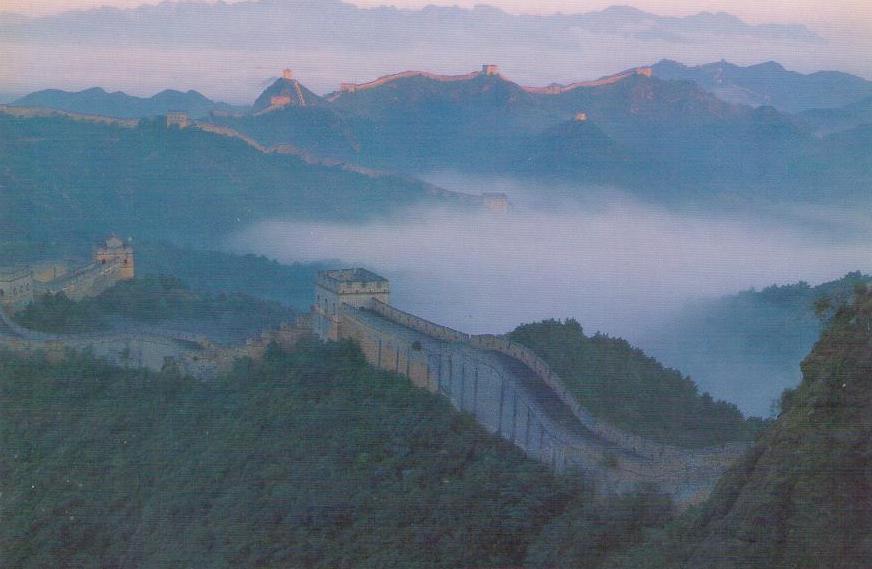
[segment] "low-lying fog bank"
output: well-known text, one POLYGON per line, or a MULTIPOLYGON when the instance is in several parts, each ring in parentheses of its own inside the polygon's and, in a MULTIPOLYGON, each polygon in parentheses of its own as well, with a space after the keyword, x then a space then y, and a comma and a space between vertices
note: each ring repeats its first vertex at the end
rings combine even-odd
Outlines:
MULTIPOLYGON (((481 211, 465 213, 413 209, 392 220, 353 225, 273 221, 261 223, 231 237, 231 249, 268 255, 285 262, 339 259, 347 266, 365 266, 391 279, 395 305, 433 320, 472 333, 509 331, 520 323, 543 319, 575 317, 589 334, 598 331, 621 336, 657 355, 662 349, 657 337, 683 305, 692 300, 729 294, 749 288, 804 280, 814 283, 836 278, 851 270, 872 270, 872 230, 863 215, 849 220, 843 213, 796 208, 788 215, 818 219, 811 230, 791 222, 773 223, 773 216, 709 214, 671 211, 612 194, 593 200, 546 204, 505 186, 516 206, 507 216, 481 211), (844 220, 850 231, 826 230, 827 225, 844 220)), ((721 382, 697 373, 694 377, 704 390, 739 403, 746 411, 767 408, 789 378, 753 397, 769 396, 764 406, 740 400, 741 395, 721 382)), ((664 361, 679 368, 681 362, 664 361)))

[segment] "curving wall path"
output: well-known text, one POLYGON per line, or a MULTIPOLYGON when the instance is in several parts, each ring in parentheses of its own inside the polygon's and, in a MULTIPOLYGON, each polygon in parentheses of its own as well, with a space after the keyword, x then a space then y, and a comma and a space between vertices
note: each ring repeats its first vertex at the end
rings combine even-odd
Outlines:
POLYGON ((475 336, 433 323, 374 300, 366 310, 344 306, 341 314, 340 335, 357 342, 371 364, 408 377, 415 385, 445 396, 459 410, 470 413, 490 432, 498 434, 531 456, 559 472, 579 470, 596 482, 601 492, 625 492, 642 483, 655 483, 673 496, 679 504, 686 505, 703 499, 726 468, 745 451, 746 445, 691 450, 649 441, 638 435, 624 432, 590 415, 570 393, 559 377, 532 351, 501 336, 485 335, 475 336))
POLYGON ((63 357, 65 350, 86 351, 113 364, 130 368, 145 368, 160 372, 167 365, 176 366, 181 372, 203 379, 214 377, 228 365, 228 361, 235 355, 226 349, 213 347, 202 337, 168 329, 139 331, 130 333, 86 334, 70 334, 60 335, 37 332, 23 327, 15 322, 0 308, 0 347, 20 352, 29 353, 41 352, 57 358, 63 357))

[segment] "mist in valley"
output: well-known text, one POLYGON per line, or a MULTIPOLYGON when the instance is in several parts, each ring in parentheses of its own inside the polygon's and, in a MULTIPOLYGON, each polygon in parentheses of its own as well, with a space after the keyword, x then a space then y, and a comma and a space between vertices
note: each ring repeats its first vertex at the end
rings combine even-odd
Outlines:
POLYGON ((792 373, 762 358, 761 362, 733 361, 682 352, 682 331, 674 329, 689 306, 748 289, 805 281, 814 284, 836 279, 850 271, 872 269, 872 227, 867 217, 849 212, 784 204, 767 208, 722 210, 720 214, 694 207, 670 208, 646 203, 617 192, 593 188, 532 188, 514 180, 465 179, 448 174, 430 177, 452 189, 507 192, 514 208, 506 215, 480 210, 460 212, 446 209, 407 209, 390 218, 357 225, 274 220, 257 224, 233 236, 228 243, 232 250, 263 254, 285 262, 336 259, 344 265, 368 267, 392 280, 392 304, 429 319, 472 333, 506 333, 521 323, 550 318, 576 318, 590 335, 597 331, 625 338, 665 363, 692 375, 703 390, 736 403, 747 413, 766 414, 773 399, 799 379, 799 358, 792 373))

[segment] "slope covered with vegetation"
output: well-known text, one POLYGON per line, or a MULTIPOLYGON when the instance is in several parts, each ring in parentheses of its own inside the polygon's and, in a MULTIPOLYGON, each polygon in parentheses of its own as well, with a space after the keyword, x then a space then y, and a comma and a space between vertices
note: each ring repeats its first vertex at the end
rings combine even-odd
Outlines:
POLYGON ((628 553, 615 566, 630 568, 795 569, 859 569, 868 567, 872 554, 872 360, 872 291, 861 285, 852 304, 840 307, 818 343, 802 364, 803 381, 797 389, 784 392, 780 417, 741 461, 722 478, 708 502, 663 532, 659 532, 635 552, 628 553))
POLYGON ((100 331, 112 328, 141 328, 142 324, 166 326, 207 333, 212 340, 231 340, 241 341, 256 334, 262 330, 293 321, 294 313, 276 301, 265 301, 243 293, 212 293, 192 290, 177 278, 169 276, 147 276, 119 283, 97 296, 73 302, 62 293, 37 297, 33 303, 14 316, 19 324, 34 330, 53 333, 76 333, 100 331))
POLYGON ((197 129, 166 129, 159 120, 128 128, 58 117, 14 117, 0 112, 0 238, 28 242, 50 241, 90 243, 112 232, 141 239, 168 239, 186 243, 208 243, 264 219, 357 220, 378 214, 386 215, 398 207, 435 199, 423 183, 393 176, 370 176, 336 167, 310 164, 293 155, 264 153, 238 139, 204 132, 197 129))
POLYGON ((173 275, 196 290, 217 293, 240 293, 283 303, 300 312, 308 312, 313 301, 313 285, 318 271, 336 267, 334 263, 297 263, 285 264, 269 258, 252 254, 234 254, 220 251, 191 249, 163 242, 138 242, 135 247, 137 273, 143 275, 173 275))
POLYGON ((486 433, 470 417, 454 411, 446 400, 411 386, 405 379, 368 367, 356 346, 346 344, 306 345, 293 355, 270 351, 263 363, 241 361, 232 375, 208 384, 170 374, 117 369, 80 356, 53 364, 0 353, 0 516, 0 566, 23 569, 53 567, 186 567, 437 568, 519 566, 526 558, 531 566, 551 566, 553 547, 575 528, 598 527, 597 531, 574 549, 610 551, 640 542, 645 525, 658 525, 670 517, 669 502, 651 492, 595 506, 577 479, 558 479, 503 440, 486 433))
POLYGON ((701 447, 751 439, 763 424, 759 419, 744 419, 734 404, 715 400, 707 393, 700 394, 693 381, 674 370, 668 369, 624 340, 600 334, 588 337, 576 320, 559 321, 549 320, 538 323, 522 325, 510 334, 512 339, 532 349, 549 364, 583 405, 593 414, 629 431, 641 434, 661 442, 690 447, 701 447))

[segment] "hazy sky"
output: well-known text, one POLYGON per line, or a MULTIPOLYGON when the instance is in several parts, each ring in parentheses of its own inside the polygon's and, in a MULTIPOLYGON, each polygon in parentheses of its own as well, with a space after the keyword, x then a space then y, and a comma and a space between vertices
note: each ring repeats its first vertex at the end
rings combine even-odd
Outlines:
MULTIPOLYGON (((872 32, 872 2, 866 0, 635 0, 631 2, 618 0, 490 0, 486 2, 474 0, 358 0, 352 3, 364 6, 394 5, 398 7, 419 7, 431 4, 471 6, 482 3, 490 4, 512 12, 536 13, 562 11, 567 12, 583 12, 600 9, 616 4, 627 4, 663 15, 685 15, 703 11, 727 11, 753 23, 776 22, 807 23, 819 29, 833 25, 839 27, 863 28, 872 32)), ((35 15, 54 13, 70 9, 108 5, 122 7, 131 7, 146 3, 139 0, 0 0, 0 9, 35 15)))
MULTIPOLYGON (((501 64, 506 76, 525 84, 537 85, 590 79, 667 57, 693 66, 723 59, 744 66, 775 59, 789 69, 807 73, 829 68, 872 78, 872 0, 863 0, 589 0, 355 0, 361 6, 393 5, 414 10, 430 3, 470 6, 485 2, 515 13, 586 13, 624 2, 661 16, 684 16, 702 11, 725 10, 749 23, 803 23, 825 40, 821 42, 795 41, 770 31, 757 36, 720 35, 693 21, 675 24, 682 30, 672 39, 669 25, 650 35, 626 28, 573 28, 558 36, 539 37, 535 25, 518 23, 519 29, 534 30, 515 39, 472 33, 450 17, 444 22, 444 42, 433 37, 440 30, 427 15, 406 18, 409 27, 384 28, 379 34, 367 35, 361 21, 374 25, 370 15, 349 12, 347 22, 322 22, 317 18, 321 2, 306 0, 301 12, 313 22, 289 35, 270 23, 292 26, 294 11, 273 7, 258 11, 246 28, 241 11, 220 11, 207 27, 181 29, 195 24, 190 13, 179 17, 179 26, 155 24, 155 18, 142 17, 140 33, 105 34, 100 31, 114 16, 65 20, 63 29, 53 28, 51 21, 34 27, 31 36, 0 37, 0 102, 47 87, 76 90, 97 86, 147 97, 166 88, 193 89, 233 103, 251 103, 278 69, 291 65, 308 87, 322 94, 333 90, 342 81, 363 81, 403 69, 426 69, 446 73, 464 73, 486 60, 501 64), (416 26, 425 31, 409 42, 416 26), (404 48, 397 50, 394 41, 405 41, 404 48), (344 33, 330 32, 345 23, 344 33), (233 41, 223 41, 224 34, 233 34, 233 41), (105 49, 108 37, 113 49, 105 49)), ((103 5, 135 7, 143 0, 0 0, 0 10, 40 15, 103 5)), ((484 25, 499 18, 469 13, 466 20, 484 25)), ((271 5, 299 6, 303 0, 268 0, 271 5)), ((138 21, 119 16, 116 25, 136 28, 138 21)))

